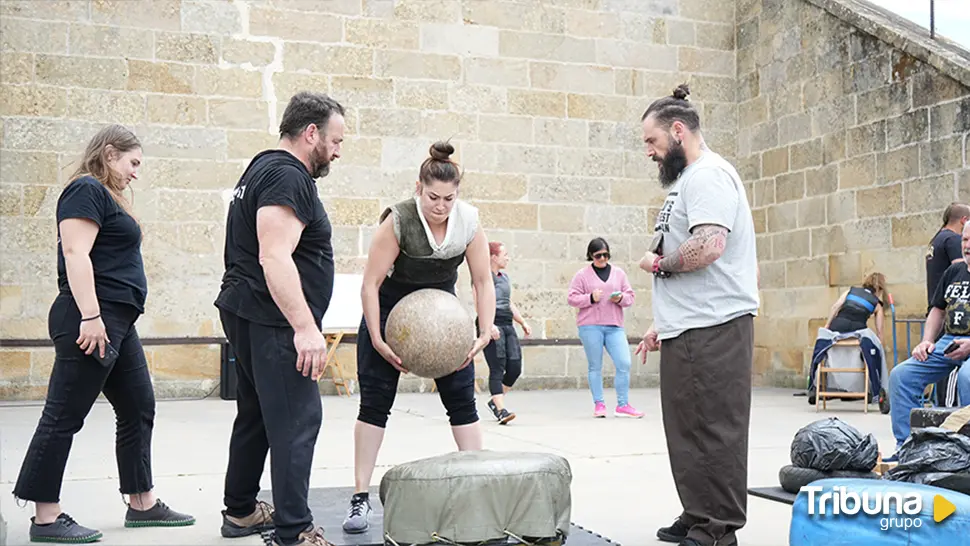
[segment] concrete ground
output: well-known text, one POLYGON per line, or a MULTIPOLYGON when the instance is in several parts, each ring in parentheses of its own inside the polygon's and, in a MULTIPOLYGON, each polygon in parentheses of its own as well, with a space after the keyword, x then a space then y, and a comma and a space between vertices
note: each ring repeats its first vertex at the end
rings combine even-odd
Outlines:
MULTIPOLYGON (((500 426, 490 419, 483 422, 486 449, 554 452, 568 458, 573 471, 571 520, 626 546, 661 544, 655 537, 657 527, 668 524, 680 512, 678 497, 671 479, 660 414, 659 390, 638 389, 631 392, 631 401, 647 414, 642 420, 592 419, 590 397, 586 390, 513 392, 508 403, 518 416, 509 426, 500 426)), ((114 418, 109 404, 98 403, 75 439, 62 490, 62 508, 83 524, 103 531, 102 544, 261 544, 258 537, 230 540, 219 536, 222 489, 234 403, 211 398, 203 400, 158 401, 153 457, 157 494, 174 508, 197 516, 196 526, 174 529, 124 529, 123 522, 125 507, 119 494, 113 448, 114 418)), ((794 397, 789 389, 755 389, 751 425, 749 486, 776 485, 778 468, 789 463, 789 445, 794 434, 802 425, 834 415, 866 432, 874 433, 885 456, 893 451, 889 417, 880 413, 874 404, 865 416, 860 402, 830 402, 828 412, 816 413, 805 397, 794 397)), ((375 485, 389 466, 455 449, 437 394, 399 394, 374 478, 375 485)), ((18 506, 11 493, 42 405, 0 404, 0 510, 7 524, 7 544, 26 544, 32 505, 18 506)), ((356 416, 357 398, 324 397, 325 419, 315 456, 311 486, 350 486, 353 482, 353 423, 356 416)), ((780 546, 788 543, 791 506, 748 496, 748 524, 738 535, 743 546, 780 546)), ((262 487, 271 488, 267 464, 262 487)), ((480 411, 485 415, 485 395, 480 395, 480 411)), ((337 528, 327 528, 327 535, 342 532, 337 528)), ((614 392, 607 390, 608 404, 614 392)))

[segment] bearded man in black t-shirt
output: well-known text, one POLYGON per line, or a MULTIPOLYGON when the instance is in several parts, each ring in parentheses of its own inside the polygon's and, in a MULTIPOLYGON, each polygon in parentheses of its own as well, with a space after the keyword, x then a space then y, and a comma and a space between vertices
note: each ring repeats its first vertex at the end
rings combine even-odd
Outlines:
MULTIPOLYGON (((898 449, 910 435, 910 411, 920 405, 919 400, 926 386, 945 377, 955 368, 959 368, 957 385, 960 405, 970 405, 970 366, 964 364, 970 357, 970 264, 967 259, 970 254, 970 222, 963 227, 961 242, 964 260, 952 264, 945 270, 932 298, 932 306, 927 318, 922 341, 912 350, 912 357, 893 368, 889 379, 892 427, 898 449)), ((895 454, 883 461, 892 462, 897 460, 895 454)))
POLYGON ((256 154, 234 189, 226 226, 225 267, 221 289, 215 303, 238 366, 237 413, 232 432, 225 488, 222 536, 241 537, 274 528, 277 543, 327 546, 321 530, 315 530, 307 499, 313 453, 322 418, 322 405, 317 383, 326 363, 327 347, 320 325, 331 300, 334 278, 334 262, 331 224, 318 194, 315 180, 328 174, 332 160, 339 158, 345 127, 343 106, 322 93, 301 92, 291 98, 281 120, 279 147, 256 154), (266 457, 270 449, 274 508, 256 498, 266 457))

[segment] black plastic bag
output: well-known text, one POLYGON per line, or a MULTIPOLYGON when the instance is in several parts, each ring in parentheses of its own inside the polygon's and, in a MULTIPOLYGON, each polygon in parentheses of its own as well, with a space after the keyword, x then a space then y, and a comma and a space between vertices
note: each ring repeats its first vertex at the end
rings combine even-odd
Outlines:
POLYGON ((915 429, 898 450, 898 464, 885 473, 884 479, 931 485, 944 478, 949 478, 955 473, 970 473, 970 438, 957 432, 939 427, 929 427, 921 429, 915 429))
POLYGON ((791 461, 794 466, 825 471, 845 470, 862 471, 871 471, 878 461, 878 443, 872 434, 863 435, 855 428, 837 418, 833 417, 814 422, 802 428, 795 434, 791 446, 791 461))

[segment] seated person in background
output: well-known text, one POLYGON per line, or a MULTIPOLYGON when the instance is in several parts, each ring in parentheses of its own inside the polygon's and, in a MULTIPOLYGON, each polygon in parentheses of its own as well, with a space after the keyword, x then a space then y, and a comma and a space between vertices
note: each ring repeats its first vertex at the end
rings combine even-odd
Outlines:
MULTIPOLYGON (((809 379, 809 403, 814 404, 817 387, 815 383, 817 366, 826 358, 835 358, 835 353, 829 355, 829 350, 841 339, 854 338, 859 340, 861 355, 869 370, 869 397, 867 403, 872 401, 882 388, 882 378, 886 376, 885 362, 882 340, 884 317, 884 304, 886 280, 884 275, 874 271, 864 279, 861 287, 852 287, 841 295, 833 305, 827 321, 823 327, 819 328, 814 348, 809 379), (868 320, 874 313, 876 332, 868 328, 868 320)), ((847 358, 851 355, 853 362, 844 364, 831 361, 828 366, 835 368, 848 367, 858 367, 858 356, 854 353, 838 354, 847 358)), ((851 390, 857 389, 840 389, 842 378, 826 378, 826 391, 851 390)))
MULTIPOLYGON (((912 357, 901 363, 893 369, 889 379, 892 428, 898 450, 910 434, 910 414, 912 409, 920 406, 920 398, 928 385, 944 378, 955 368, 959 368, 957 385, 960 405, 970 405, 970 366, 964 365, 970 356, 970 268, 966 259, 970 253, 970 222, 964 226, 962 234, 962 249, 964 260, 950 265, 944 273, 935 291, 932 301, 932 307, 927 317, 922 340, 912 351, 912 357), (943 335, 937 339, 942 330, 943 335)), ((898 461, 897 454, 883 460, 889 462, 898 461)))
POLYGON ((875 313, 876 336, 881 339, 883 334, 885 285, 886 281, 884 274, 874 272, 867 276, 860 287, 852 287, 841 296, 834 304, 829 318, 824 327, 834 332, 843 333, 853 332, 867 328, 868 319, 875 313))

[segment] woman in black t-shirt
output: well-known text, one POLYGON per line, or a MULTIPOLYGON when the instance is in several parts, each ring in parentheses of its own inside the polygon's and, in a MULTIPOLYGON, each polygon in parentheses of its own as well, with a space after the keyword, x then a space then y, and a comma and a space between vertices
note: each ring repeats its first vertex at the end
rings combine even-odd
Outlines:
POLYGON ((58 292, 48 316, 49 334, 55 347, 55 360, 49 383, 45 407, 25 457, 13 494, 17 498, 35 502, 35 513, 29 532, 32 541, 83 543, 99 539, 102 532, 77 524, 68 514, 61 512, 59 501, 62 480, 74 435, 80 430, 98 395, 103 392, 117 415, 116 452, 121 494, 130 496, 125 527, 192 525, 195 518, 172 510, 154 496, 151 466, 151 445, 155 408, 154 392, 145 356, 134 324, 144 310, 147 286, 141 251, 142 232, 123 191, 136 177, 142 159, 141 144, 134 134, 118 124, 102 128, 88 143, 80 166, 56 202, 58 292))

